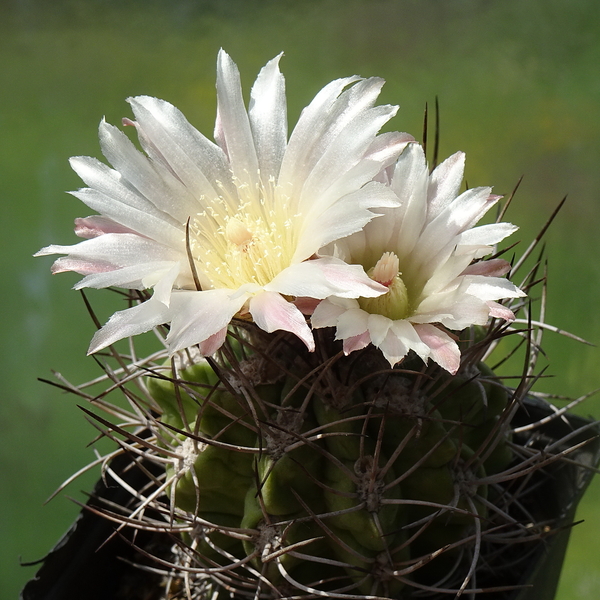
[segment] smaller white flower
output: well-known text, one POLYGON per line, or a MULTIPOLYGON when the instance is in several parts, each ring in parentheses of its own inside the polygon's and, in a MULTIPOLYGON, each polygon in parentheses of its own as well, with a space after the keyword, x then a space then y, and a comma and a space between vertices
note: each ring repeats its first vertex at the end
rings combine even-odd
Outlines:
POLYGON ((136 128, 144 153, 138 151, 122 132, 103 121, 100 126, 101 149, 114 168, 88 157, 74 157, 70 163, 88 187, 73 194, 101 214, 76 221, 76 233, 87 240, 73 246, 47 246, 36 255, 66 254, 54 263, 53 272, 74 271, 85 276, 75 288, 117 286, 130 289, 153 289, 153 297, 139 305, 116 313, 94 337, 89 352, 94 352, 124 337, 138 334, 164 323, 171 323, 167 342, 172 352, 198 344, 203 354, 212 354, 222 344, 232 317, 249 318, 268 333, 280 329, 295 333, 312 351, 315 340, 303 314, 290 300, 304 297, 322 299, 332 295, 344 297, 377 296, 386 290, 366 275, 361 267, 349 265, 335 257, 318 255, 322 247, 359 230, 376 215, 371 209, 396 206, 397 200, 389 188, 372 178, 395 161, 411 136, 393 133, 378 135, 379 130, 396 112, 397 106, 374 106, 383 83, 382 79, 353 77, 337 80, 324 87, 304 110, 288 141, 284 80, 277 56, 262 69, 252 89, 249 110, 245 109, 238 68, 223 50, 217 60, 217 114, 214 144, 202 135, 170 103, 146 96, 129 99, 136 121, 123 120, 136 128))
POLYGON ((509 270, 508 262, 498 259, 473 262, 493 252, 494 245, 518 229, 507 222, 473 227, 500 198, 491 194, 491 188, 481 187, 459 194, 464 168, 464 153, 456 153, 430 173, 422 147, 414 142, 405 149, 394 167, 384 170, 380 175, 397 195, 401 203, 400 207, 381 210, 383 216, 368 223, 363 230, 330 246, 331 254, 353 264, 361 264, 372 279, 387 287, 387 293, 377 297, 352 299, 333 296, 321 302, 316 308, 311 318, 313 328, 336 326, 336 338, 344 341, 343 347, 346 354, 371 344, 379 348, 392 367, 399 363, 411 349, 425 361, 430 358, 452 374, 460 367, 460 351, 456 342, 443 328, 459 331, 473 324, 484 325, 491 316, 511 321, 514 317, 511 311, 495 301, 525 296, 523 292, 503 277, 509 270))

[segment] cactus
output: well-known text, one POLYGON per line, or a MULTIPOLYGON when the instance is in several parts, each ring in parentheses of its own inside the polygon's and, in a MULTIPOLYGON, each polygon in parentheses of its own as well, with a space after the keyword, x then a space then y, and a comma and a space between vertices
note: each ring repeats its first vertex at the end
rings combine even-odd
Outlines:
POLYGON ((79 156, 72 164, 90 187, 78 193, 85 202, 101 197, 105 213, 76 221, 76 234, 89 239, 73 247, 50 245, 37 254, 67 254, 54 264, 54 271, 75 270, 86 275, 77 287, 118 285, 130 290, 131 307, 114 314, 93 338, 89 352, 98 352, 127 337, 155 328, 165 348, 140 360, 132 340, 128 356, 110 347, 118 366, 104 365, 110 391, 120 387, 132 407, 130 411, 70 385, 66 386, 124 421, 116 425, 97 415, 102 431, 120 445, 104 462, 127 451, 148 481, 137 489, 120 479, 135 505, 121 514, 109 503, 104 513, 125 526, 166 536, 174 543, 169 557, 161 553, 151 571, 165 576, 156 599, 293 598, 327 597, 354 600, 426 598, 511 589, 503 566, 513 567, 512 545, 525 550, 517 564, 527 565, 527 554, 554 526, 530 498, 552 465, 570 452, 569 439, 547 444, 512 423, 536 376, 544 309, 534 327, 524 297, 543 281, 536 262, 520 288, 503 277, 522 268, 541 235, 514 267, 497 256, 483 261, 516 227, 502 222, 473 227, 500 198, 484 187, 459 194, 465 154, 457 153, 430 171, 422 147, 405 133, 376 135, 396 107, 372 107, 382 82, 353 77, 332 82, 308 106, 287 144, 283 114, 283 80, 276 57, 263 68, 252 91, 252 108, 245 114, 237 67, 222 50, 218 59, 219 114, 216 146, 203 138, 171 104, 145 96, 130 99, 144 155, 137 153, 126 136, 103 121, 100 128, 103 151, 116 170, 79 156), (485 360, 511 337, 526 348, 521 377, 512 387, 485 360), (527 309, 528 327, 519 329, 514 317, 527 309))
POLYGON ((363 351, 359 359, 345 356, 328 331, 319 335, 319 354, 309 354, 288 334, 277 334, 275 341, 248 323, 237 332, 237 341, 212 360, 199 357, 192 364, 167 365, 146 378, 147 390, 162 412, 154 427, 157 438, 168 440, 167 449, 186 458, 166 468, 167 494, 172 500, 176 518, 209 524, 211 541, 218 535, 221 554, 204 543, 204 553, 193 554, 195 568, 209 570, 216 564, 237 560, 240 580, 250 568, 266 594, 269 586, 291 586, 309 593, 342 593, 396 598, 411 581, 420 581, 419 568, 427 564, 428 579, 442 580, 449 563, 461 559, 461 542, 488 518, 486 474, 504 470, 513 459, 508 425, 501 417, 510 405, 507 390, 494 384, 494 374, 481 363, 468 364, 454 377, 435 366, 426 367, 416 359, 407 359, 400 369, 391 369, 375 348, 363 351))
MULTIPOLYGON (((167 600, 183 592, 190 598, 318 596, 345 598, 437 598, 435 590, 496 589, 494 575, 509 558, 513 542, 521 549, 551 530, 548 521, 531 515, 526 500, 512 498, 515 486, 529 487, 531 464, 560 460, 559 449, 535 451, 513 434, 512 419, 527 388, 524 377, 520 389, 508 388, 480 357, 498 342, 509 326, 467 331, 460 341, 464 364, 454 375, 411 354, 393 370, 373 346, 345 357, 331 330, 317 332, 315 353, 310 353, 291 333, 263 333, 254 324, 239 321, 219 352, 208 359, 189 349, 166 360, 163 353, 107 373, 137 408, 139 428, 134 433, 121 426, 112 426, 123 451, 131 452, 164 472, 138 491, 137 508, 124 515, 124 524, 156 532, 169 531, 175 546, 151 570, 164 573, 164 582, 154 597, 167 600), (486 570, 487 556, 495 557, 493 569, 486 570)), ((115 520, 114 506, 105 510, 115 520)))
MULTIPOLYGON (((105 458, 107 466, 115 455, 130 452, 151 476, 147 485, 132 491, 134 507, 116 515, 114 506, 94 509, 128 526, 168 536, 174 547, 146 567, 163 574, 163 584, 155 590, 157 600, 236 597, 273 598, 297 596, 366 599, 377 598, 438 598, 437 592, 460 594, 469 590, 493 591, 514 585, 514 565, 524 568, 537 543, 553 532, 551 514, 530 497, 553 476, 552 466, 570 452, 572 434, 551 444, 522 433, 529 428, 515 427, 514 418, 533 381, 539 348, 532 343, 533 333, 507 324, 471 327, 460 336, 461 368, 454 374, 411 353, 394 369, 373 345, 346 356, 332 329, 315 331, 316 350, 310 353, 296 336, 286 332, 266 333, 249 321, 236 320, 219 352, 207 358, 192 348, 167 357, 166 350, 141 360, 116 354, 120 366, 106 369, 105 381, 122 390, 135 410, 129 413, 99 398, 92 400, 113 414, 128 415, 118 426, 98 416, 105 432, 121 446, 105 458), (523 375, 512 388, 481 359, 512 339, 528 342, 523 375), (514 547, 521 552, 514 563, 514 547)), ((526 289, 539 284, 534 267, 526 281, 526 289)), ((68 387, 89 399, 85 388, 68 387)))

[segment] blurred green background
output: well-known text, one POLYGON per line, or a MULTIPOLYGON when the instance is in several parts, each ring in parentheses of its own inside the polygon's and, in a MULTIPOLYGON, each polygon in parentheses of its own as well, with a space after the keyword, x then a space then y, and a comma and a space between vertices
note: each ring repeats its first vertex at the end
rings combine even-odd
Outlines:
MULTIPOLYGON (((344 75, 383 76, 387 81, 381 100, 402 106, 391 126, 421 136, 423 105, 439 96, 441 109, 442 158, 460 149, 467 152, 467 178, 470 186, 493 184, 496 193, 508 193, 522 174, 526 177, 506 218, 522 228, 514 237, 524 247, 566 193, 570 200, 547 236, 550 276, 548 322, 600 343, 600 264, 599 259, 600 145, 600 4, 595 0, 278 0, 72 1, 1 0, 0 5, 0 175, 2 316, 5 320, 0 382, 0 598, 13 598, 37 568, 19 566, 19 562, 40 559, 60 537, 79 510, 65 495, 84 498, 80 490, 91 489, 96 472, 77 481, 46 506, 42 503, 63 480, 94 457, 88 444, 96 434, 76 406, 76 399, 36 380, 54 369, 79 383, 98 375, 97 366, 84 354, 94 329, 78 293, 68 289, 78 278, 72 274, 50 277, 51 259, 32 259, 31 254, 48 243, 73 243, 72 218, 89 214, 87 208, 63 192, 81 186, 66 159, 76 154, 99 156, 96 128, 102 116, 117 124, 130 113, 124 99, 130 95, 147 94, 167 99, 179 107, 198 128, 211 135, 215 110, 215 59, 219 47, 224 47, 240 67, 247 91, 262 64, 284 50, 291 124, 322 85, 344 75)), ((563 600, 600 598, 600 477, 581 504, 578 515, 586 523, 574 529, 558 597, 563 600)), ((599 351, 549 333, 544 342, 553 378, 540 382, 539 390, 576 396, 600 386, 599 351)), ((116 296, 102 291, 89 294, 103 319, 116 309, 116 296)), ((600 398, 588 401, 578 412, 600 418, 600 398)))

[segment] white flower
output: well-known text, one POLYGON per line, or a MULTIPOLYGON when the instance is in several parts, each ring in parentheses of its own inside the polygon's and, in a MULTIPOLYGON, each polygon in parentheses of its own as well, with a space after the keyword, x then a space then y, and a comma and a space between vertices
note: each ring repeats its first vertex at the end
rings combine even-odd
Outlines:
POLYGON ((425 361, 430 358, 453 374, 460 366, 460 353, 457 343, 440 326, 453 330, 461 330, 472 324, 485 324, 490 316, 510 320, 515 318, 512 312, 495 301, 502 299, 520 297, 525 293, 501 276, 509 271, 509 264, 500 259, 472 262, 491 253, 495 244, 518 229, 509 223, 499 223, 473 227, 500 197, 491 195, 491 188, 475 188, 458 195, 464 169, 464 153, 456 153, 430 173, 421 146, 414 143, 407 146, 395 166, 384 170, 381 175, 401 201, 400 207, 383 210, 384 216, 373 220, 361 231, 332 245, 331 253, 349 262, 362 265, 372 278, 388 288, 388 293, 378 297, 354 299, 331 297, 318 305, 311 319, 313 328, 336 326, 336 338, 344 340, 343 348, 347 354, 371 343, 378 347, 392 366, 398 363, 411 349, 425 361))
POLYGON ((238 69, 224 50, 219 53, 217 68, 217 114, 214 144, 196 130, 173 105, 146 95, 129 99, 136 121, 124 120, 124 124, 135 126, 144 154, 118 129, 102 121, 99 130, 102 152, 115 169, 87 156, 70 159, 72 167, 89 187, 72 193, 100 215, 76 220, 76 235, 89 239, 72 246, 50 245, 36 255, 67 254, 54 263, 52 272, 73 271, 85 275, 75 288, 118 286, 131 289, 153 289, 153 297, 140 305, 115 313, 91 341, 90 353, 125 337, 145 332, 162 323, 170 323, 169 344, 172 352, 198 343, 203 353, 212 354, 223 342, 229 322, 235 315, 250 318, 265 331, 286 330, 298 335, 310 349, 315 348, 312 333, 299 309, 289 300, 298 297, 322 299, 332 295, 349 298, 378 296, 386 289, 368 278, 360 266, 351 266, 334 257, 319 257, 321 247, 360 230, 375 214, 369 209, 395 206, 398 201, 388 187, 372 178, 394 162, 410 137, 405 134, 376 134, 398 109, 391 106, 373 106, 384 82, 376 78, 364 80, 355 76, 330 82, 304 110, 288 142, 284 79, 279 70, 279 55, 262 69, 252 89, 249 110, 245 110, 238 69))

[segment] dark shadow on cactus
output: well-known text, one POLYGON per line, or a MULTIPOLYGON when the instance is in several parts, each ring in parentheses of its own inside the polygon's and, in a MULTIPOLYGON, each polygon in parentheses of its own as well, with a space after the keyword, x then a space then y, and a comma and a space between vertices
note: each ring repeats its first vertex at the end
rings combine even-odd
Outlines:
POLYGON ((126 529, 120 533, 116 532, 118 525, 97 513, 108 506, 120 513, 127 514, 132 510, 133 497, 122 485, 122 481, 139 490, 151 484, 147 469, 157 471, 150 462, 141 470, 135 456, 127 453, 114 457, 109 466, 121 481, 117 481, 109 471, 98 481, 87 503, 76 520, 54 548, 48 553, 35 577, 27 583, 20 596, 21 600, 157 600, 162 597, 161 576, 131 564, 154 566, 153 562, 138 551, 136 545, 155 556, 169 556, 173 540, 168 534, 158 534, 126 529))

